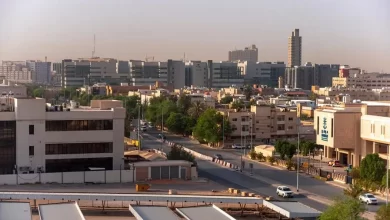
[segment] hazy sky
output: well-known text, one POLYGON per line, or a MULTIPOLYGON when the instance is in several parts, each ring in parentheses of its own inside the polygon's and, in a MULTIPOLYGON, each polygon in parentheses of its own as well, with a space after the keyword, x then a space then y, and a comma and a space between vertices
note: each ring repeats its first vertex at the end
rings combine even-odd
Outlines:
POLYGON ((303 62, 347 64, 356 67, 361 67, 369 71, 381 71, 390 72, 390 0, 240 0, 84 0, 0 0, 0 60, 10 60, 43 59, 46 55, 50 61, 58 61, 64 58, 90 57, 93 46, 93 35, 96 34, 96 56, 123 59, 144 59, 146 55, 154 56, 156 60, 175 59, 182 59, 185 52, 188 59, 197 60, 226 60, 228 51, 235 48, 239 49, 251 44, 256 44, 259 49, 259 61, 287 61, 287 47, 288 37, 294 28, 299 28, 303 39, 303 62))

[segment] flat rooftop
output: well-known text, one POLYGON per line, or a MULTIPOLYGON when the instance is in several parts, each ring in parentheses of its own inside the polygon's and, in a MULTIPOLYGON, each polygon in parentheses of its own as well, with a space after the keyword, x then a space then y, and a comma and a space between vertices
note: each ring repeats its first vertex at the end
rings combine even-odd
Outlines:
POLYGON ((31 220, 31 212, 30 203, 28 202, 0 202, 0 220, 31 220))
POLYGON ((50 204, 39 205, 39 209, 40 219, 43 220, 74 220, 85 220, 85 219, 76 202, 72 202, 68 203, 50 204))
POLYGON ((185 217, 185 219, 196 220, 235 220, 235 218, 234 218, 213 204, 212 206, 195 207, 185 208, 176 208, 176 209, 181 215, 185 217))
POLYGON ((172 210, 167 207, 153 206, 133 206, 129 205, 129 211, 134 215, 137 220, 180 220, 179 216, 175 214, 172 210))

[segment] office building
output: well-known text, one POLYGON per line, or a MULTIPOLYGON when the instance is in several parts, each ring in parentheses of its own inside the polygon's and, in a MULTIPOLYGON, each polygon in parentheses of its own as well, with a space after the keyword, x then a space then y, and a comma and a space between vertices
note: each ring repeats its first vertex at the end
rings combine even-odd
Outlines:
POLYGON ((314 84, 314 80, 315 78, 314 73, 314 69, 311 63, 306 63, 305 66, 300 66, 290 67, 286 68, 284 80, 285 80, 285 85, 289 87, 290 88, 299 88, 305 90, 310 90, 312 85, 314 84))
POLYGON ((228 56, 228 61, 232 62, 239 61, 244 61, 257 62, 258 60, 258 49, 255 44, 250 46, 251 47, 247 47, 243 50, 237 50, 229 51, 228 56))
POLYGON ((318 96, 326 98, 331 101, 347 103, 351 103, 355 100, 356 101, 360 100, 361 101, 390 101, 390 88, 374 89, 370 90, 366 89, 350 87, 324 87, 322 88, 315 86, 312 87, 312 92, 318 95, 318 96))
POLYGON ((301 66, 302 58, 302 38, 299 34, 299 29, 295 29, 292 33, 288 40, 288 67, 301 66))
POLYGON ((244 76, 245 84, 252 84, 265 85, 274 88, 278 86, 278 79, 280 76, 284 76, 286 66, 285 66, 284 62, 274 62, 276 63, 268 62, 255 62, 246 61, 242 62, 238 62, 238 67, 241 68, 244 76))
POLYGON ((207 62, 197 61, 189 61, 185 63, 185 86, 191 87, 190 86, 202 87, 206 87, 208 83, 207 83, 209 76, 208 78, 208 73, 207 62))
POLYGON ((16 83, 32 83, 33 81, 32 74, 31 72, 24 61, 2 61, 2 65, 0 67, 0 77, 16 83))
POLYGON ((1 137, 0 148, 0 174, 50 172, 84 171, 90 168, 99 168, 108 170, 119 169, 123 163, 122 157, 124 149, 123 142, 125 111, 120 101, 112 100, 92 100, 90 107, 79 107, 74 102, 69 109, 58 106, 47 106, 45 99, 14 98, 16 99, 5 99, 0 112, 0 133, 1 137))
POLYGON ((213 62, 212 60, 208 60, 207 65, 209 77, 207 87, 210 88, 225 88, 233 86, 236 87, 242 87, 244 84, 244 78, 243 71, 242 67, 238 67, 238 63, 234 62, 213 62))
POLYGON ((339 74, 339 69, 340 65, 338 64, 315 64, 313 65, 314 71, 314 80, 313 85, 317 85, 321 87, 331 87, 332 85, 332 79, 333 77, 337 77, 339 74))
POLYGON ((252 105, 249 111, 224 110, 219 112, 227 117, 231 126, 232 130, 230 137, 232 139, 240 139, 243 135, 247 140, 246 144, 249 144, 250 136, 254 140, 261 141, 268 144, 272 138, 274 140, 282 138, 296 138, 298 131, 297 113, 284 108, 275 107, 270 105, 252 105))
POLYGON ((43 84, 48 84, 50 83, 51 75, 51 62, 46 62, 31 60, 29 60, 25 62, 27 66, 31 72, 32 76, 32 80, 34 83, 43 84))
POLYGON ((378 153, 386 165, 388 150, 388 146, 390 143, 390 107, 389 103, 383 102, 364 102, 357 104, 352 104, 341 106, 329 107, 315 110, 314 115, 314 124, 316 132, 316 143, 324 146, 324 157, 338 160, 343 164, 351 164, 354 166, 359 166, 361 161, 367 154, 378 153))

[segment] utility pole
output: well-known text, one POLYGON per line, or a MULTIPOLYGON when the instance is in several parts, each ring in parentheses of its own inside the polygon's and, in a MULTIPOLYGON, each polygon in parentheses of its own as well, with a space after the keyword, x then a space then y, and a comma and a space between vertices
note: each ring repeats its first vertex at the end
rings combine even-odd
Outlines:
POLYGON ((390 154, 389 149, 390 149, 388 144, 387 149, 387 160, 386 175, 386 208, 388 204, 389 188, 389 152, 390 154))
POLYGON ((222 139, 223 144, 222 142, 222 148, 224 148, 225 141, 224 130, 224 121, 225 117, 223 114, 222 127, 222 135, 223 141, 222 139))
POLYGON ((140 151, 141 149, 140 134, 140 104, 138 107, 138 131, 137 134, 138 132, 137 138, 138 136, 138 146, 140 151))
POLYGON ((163 117, 163 108, 161 108, 161 116, 162 120, 161 125, 161 151, 163 151, 163 146, 164 138, 163 131, 164 133, 163 127, 164 129, 163 122, 164 118, 163 117))
POLYGON ((240 135, 241 141, 241 152, 240 156, 241 154, 240 160, 241 164, 240 165, 240 172, 242 172, 242 166, 243 162, 242 153, 243 142, 242 137, 242 117, 240 117, 240 123, 241 137, 240 135))
POLYGON ((297 152, 297 192, 299 192, 299 166, 300 168, 299 160, 300 144, 300 133, 299 129, 300 125, 300 121, 298 117, 298 142, 297 147, 298 145, 297 152))
POLYGON ((251 146, 251 150, 253 150, 253 115, 251 115, 251 135, 250 139, 251 137, 250 142, 251 146))

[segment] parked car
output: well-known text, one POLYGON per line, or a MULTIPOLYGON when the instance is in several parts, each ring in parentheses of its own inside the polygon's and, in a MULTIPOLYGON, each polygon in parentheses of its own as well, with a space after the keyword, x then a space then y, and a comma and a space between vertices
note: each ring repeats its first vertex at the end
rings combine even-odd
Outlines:
POLYGON ((232 147, 232 149, 241 149, 244 147, 240 144, 233 144, 232 147))
POLYGON ((378 205, 376 204, 378 203, 376 198, 373 194, 369 193, 366 193, 359 196, 359 201, 360 201, 369 205, 372 204, 378 205))
POLYGON ((146 126, 142 126, 141 129, 142 132, 146 132, 147 131, 147 127, 146 126))
POLYGON ((332 161, 334 160, 328 162, 328 166, 337 167, 342 167, 342 163, 341 165, 340 161, 336 160, 332 161))
POLYGON ((214 159, 223 160, 223 157, 219 154, 215 154, 213 157, 214 159))
POLYGON ((279 196, 281 196, 285 198, 288 197, 286 198, 290 197, 293 197, 293 193, 289 187, 285 186, 278 186, 277 189, 276 194, 279 196))

